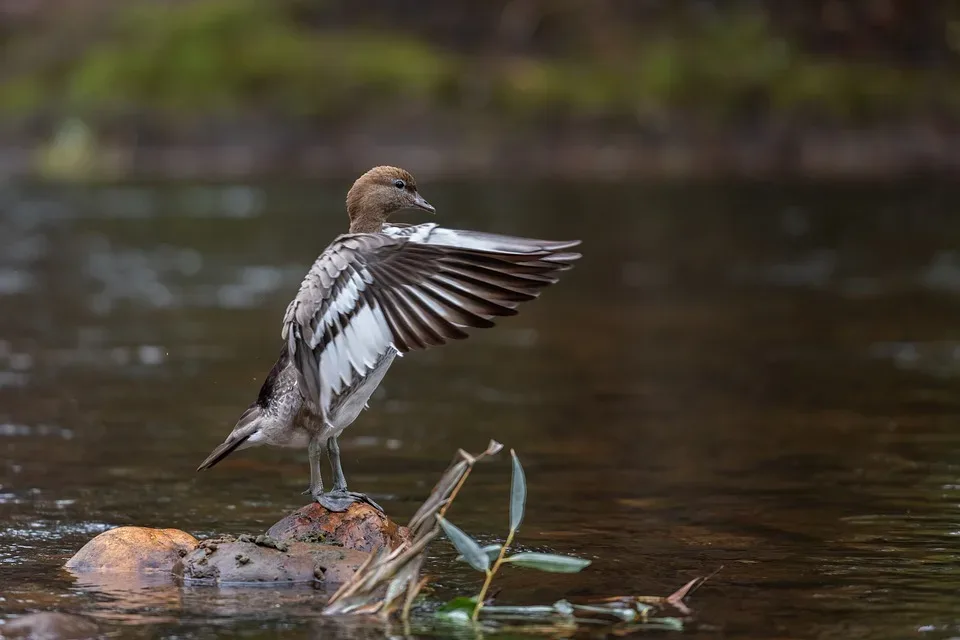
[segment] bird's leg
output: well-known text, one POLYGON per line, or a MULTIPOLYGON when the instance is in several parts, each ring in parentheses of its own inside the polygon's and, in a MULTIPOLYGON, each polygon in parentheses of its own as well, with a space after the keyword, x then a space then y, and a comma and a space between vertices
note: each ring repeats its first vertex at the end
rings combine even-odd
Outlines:
POLYGON ((336 437, 329 437, 326 444, 327 452, 331 465, 333 477, 332 491, 323 494, 315 500, 329 510, 337 512, 345 511, 353 502, 365 502, 383 513, 383 509, 366 495, 361 493, 348 491, 345 477, 342 468, 339 447, 336 437))
POLYGON ((310 438, 308 445, 308 452, 310 472, 310 484, 308 489, 303 493, 309 493, 316 501, 323 493, 323 482, 321 472, 322 441, 318 435, 315 435, 310 438))
POLYGON ((340 453, 338 442, 336 436, 327 439, 327 454, 331 464, 333 479, 333 491, 338 491, 345 492, 347 489, 347 485, 341 462, 340 453))

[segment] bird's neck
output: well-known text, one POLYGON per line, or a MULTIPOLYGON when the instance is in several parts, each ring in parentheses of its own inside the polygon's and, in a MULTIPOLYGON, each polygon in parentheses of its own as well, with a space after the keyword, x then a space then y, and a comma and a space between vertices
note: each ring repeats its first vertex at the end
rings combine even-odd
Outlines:
POLYGON ((349 229, 349 233, 376 233, 381 231, 384 223, 384 217, 370 212, 362 212, 350 216, 351 222, 349 229))
POLYGON ((349 229, 349 233, 376 233, 381 231, 383 226, 383 221, 373 216, 368 217, 360 217, 352 219, 349 229))

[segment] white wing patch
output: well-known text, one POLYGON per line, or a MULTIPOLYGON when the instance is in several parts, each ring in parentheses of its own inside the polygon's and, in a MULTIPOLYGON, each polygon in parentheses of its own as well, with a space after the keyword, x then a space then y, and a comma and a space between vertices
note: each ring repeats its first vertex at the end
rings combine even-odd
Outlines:
POLYGON ((395 349, 387 320, 376 302, 370 304, 360 297, 371 277, 363 267, 351 269, 350 278, 329 306, 318 325, 311 348, 315 348, 328 328, 336 331, 336 335, 322 350, 319 357, 320 401, 322 411, 326 416, 335 398, 354 385, 359 383, 389 349, 395 349))
POLYGON ((423 223, 416 225, 408 225, 402 226, 386 225, 382 228, 381 233, 394 238, 405 238, 412 242, 423 243, 431 236, 438 227, 437 223, 423 223))
MULTIPOLYGON (((441 228, 431 224, 429 229, 423 229, 410 234, 408 241, 431 245, 452 247, 485 252, 495 254, 500 253, 519 254, 540 252, 542 248, 532 243, 527 239, 489 233, 441 228)), ((426 227, 429 225, 418 225, 418 227, 426 227)))
POLYGON ((309 346, 314 349, 321 339, 326 328, 334 326, 339 316, 348 314, 358 302, 361 292, 365 289, 366 285, 362 276, 358 271, 353 270, 343 288, 331 302, 324 314, 317 323, 317 327, 309 346))
POLYGON ((541 248, 535 245, 531 245, 527 239, 489 233, 443 228, 434 223, 424 223, 419 225, 399 226, 388 225, 383 228, 382 233, 395 238, 403 238, 413 243, 452 247, 495 253, 516 253, 539 252, 541 248))

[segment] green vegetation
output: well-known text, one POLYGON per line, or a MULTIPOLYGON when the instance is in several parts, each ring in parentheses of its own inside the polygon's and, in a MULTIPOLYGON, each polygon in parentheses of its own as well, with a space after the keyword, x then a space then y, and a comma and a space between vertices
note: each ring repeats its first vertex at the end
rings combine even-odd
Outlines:
POLYGON ((485 580, 478 595, 472 598, 457 598, 453 607, 450 602, 442 612, 445 618, 476 622, 485 604, 485 599, 493 579, 502 566, 507 563, 549 572, 576 573, 589 565, 590 561, 563 555, 536 553, 520 553, 507 556, 507 552, 510 547, 522 521, 526 503, 526 484, 525 475, 516 453, 511 450, 513 472, 511 485, 510 520, 509 532, 503 545, 492 545, 484 547, 441 515, 437 516, 440 525, 446 535, 462 555, 461 557, 475 569, 485 574, 485 580))
POLYGON ((693 613, 683 601, 706 580, 697 577, 669 597, 617 596, 578 604, 560 600, 551 605, 513 606, 494 605, 488 602, 489 589, 496 574, 505 564, 554 573, 577 573, 591 564, 589 560, 558 554, 523 552, 507 555, 522 521, 526 505, 526 478, 518 456, 511 449, 512 475, 509 514, 509 532, 503 544, 483 546, 449 521, 445 515, 477 463, 498 453, 503 447, 492 440, 485 451, 475 455, 460 450, 427 499, 408 524, 412 539, 395 549, 380 549, 330 598, 322 613, 329 616, 377 616, 386 622, 400 618, 405 636, 417 633, 428 635, 470 632, 478 637, 486 633, 563 636, 585 629, 623 635, 646 630, 684 631, 686 621, 693 613), (485 575, 484 581, 477 596, 458 596, 439 607, 431 606, 419 595, 430 579, 420 573, 428 545, 442 531, 461 554, 458 558, 485 575), (664 615, 673 612, 681 617, 664 615), (417 608, 416 603, 428 604, 417 608))
POLYGON ((314 33, 295 24, 276 4, 249 0, 207 0, 170 7, 164 4, 135 5, 120 11, 107 36, 88 47, 74 62, 58 70, 46 69, 16 78, 0 89, 0 104, 10 109, 32 109, 54 96, 57 101, 79 111, 132 108, 187 113, 220 113, 241 111, 250 107, 299 114, 318 115, 352 107, 358 99, 430 96, 451 72, 438 54, 414 40, 393 36, 385 39, 371 33, 314 33))
MULTIPOLYGON (((325 29, 297 15, 297 3, 250 0, 198 0, 178 3, 130 3, 113 10, 104 24, 97 26, 66 55, 44 55, 34 31, 13 32, 6 41, 8 68, 0 85, 0 110, 9 114, 26 113, 53 106, 59 114, 92 117, 131 112, 161 113, 168 116, 266 114, 277 116, 334 117, 406 108, 429 112, 455 109, 523 120, 548 118, 657 121, 675 112, 711 123, 729 123, 762 112, 778 118, 815 118, 846 122, 861 122, 914 114, 949 113, 960 107, 960 76, 949 67, 913 67, 812 54, 775 30, 762 12, 732 12, 717 20, 623 37, 606 56, 575 42, 561 52, 525 51, 487 55, 437 45, 411 31, 376 24, 325 29)), ((955 36, 956 23, 944 27, 955 36)), ((56 43, 58 33, 43 34, 56 43)))

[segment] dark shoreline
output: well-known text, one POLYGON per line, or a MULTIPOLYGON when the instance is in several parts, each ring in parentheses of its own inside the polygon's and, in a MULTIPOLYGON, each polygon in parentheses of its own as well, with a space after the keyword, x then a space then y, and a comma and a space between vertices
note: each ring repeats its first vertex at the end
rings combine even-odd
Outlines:
POLYGON ((834 179, 872 179, 911 176, 954 176, 960 169, 960 132, 919 125, 860 129, 810 129, 789 132, 761 131, 694 135, 583 131, 555 132, 482 132, 446 127, 431 130, 423 126, 403 132, 349 129, 304 134, 278 128, 242 128, 233 133, 222 129, 212 134, 181 136, 137 144, 138 135, 87 143, 79 153, 53 147, 48 140, 0 136, 0 180, 47 179, 88 180, 198 179, 225 180, 280 177, 346 179, 375 164, 395 164, 414 168, 424 179, 494 177, 501 179, 583 179, 598 180, 735 178, 756 179, 795 178, 834 179))

